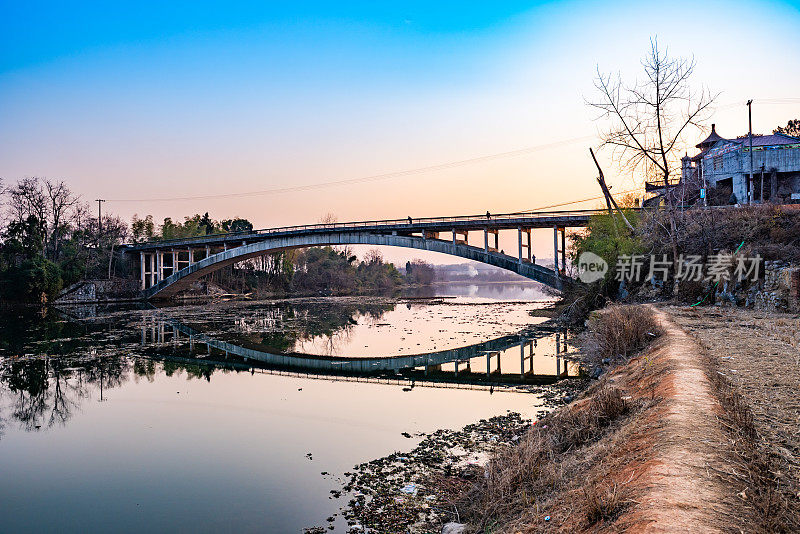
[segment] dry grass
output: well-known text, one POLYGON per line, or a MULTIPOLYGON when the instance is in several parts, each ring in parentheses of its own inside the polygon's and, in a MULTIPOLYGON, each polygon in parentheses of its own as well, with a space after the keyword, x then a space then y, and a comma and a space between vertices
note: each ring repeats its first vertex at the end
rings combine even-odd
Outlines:
POLYGON ((651 341, 662 334, 662 330, 652 309, 648 306, 632 305, 611 305, 591 317, 587 329, 582 338, 581 343, 584 355, 589 362, 596 363, 606 358, 613 360, 624 358, 642 349, 651 341))
POLYGON ((778 467, 779 461, 771 454, 756 428, 752 411, 743 397, 732 383, 721 373, 717 359, 706 354, 703 360, 706 375, 711 383, 715 395, 723 408, 722 421, 730 438, 731 447, 726 452, 729 462, 736 466, 735 470, 723 474, 727 482, 743 489, 738 496, 742 505, 749 509, 751 520, 748 531, 769 533, 800 532, 800 501, 782 481, 782 475, 778 467))
POLYGON ((724 448, 729 462, 737 467, 722 475, 729 486, 735 488, 731 498, 747 510, 748 523, 753 525, 750 531, 800 531, 800 434, 797 429, 800 416, 797 391, 800 386, 800 362, 797 349, 800 345, 800 317, 793 315, 728 308, 707 309, 668 307, 667 311, 704 346, 702 363, 718 401, 724 408, 721 420, 731 446, 724 448))
POLYGON ((621 496, 618 484, 614 483, 608 484, 594 482, 588 484, 584 489, 584 493, 586 504, 586 519, 591 524, 597 523, 603 521, 613 520, 622 510, 625 504, 621 496))
MULTIPOLYGON (((642 468, 638 467, 652 460, 653 446, 664 417, 655 413, 663 399, 656 391, 660 377, 670 369, 665 361, 654 362, 645 357, 634 357, 627 366, 620 367, 588 389, 580 400, 541 419, 514 448, 502 451, 488 464, 486 474, 458 504, 458 508, 477 532, 537 532, 543 530, 566 532, 581 530, 612 529, 642 490, 637 485, 642 468), (551 521, 545 522, 546 515, 553 517, 551 521)), ((590 343, 593 358, 615 357, 620 354, 629 357, 660 335, 662 331, 652 309, 644 306, 609 306, 591 319, 583 344, 590 343)))
MULTIPOLYGON (((471 523, 483 531, 490 531, 499 525, 505 525, 518 517, 520 513, 543 501, 557 489, 563 489, 582 471, 580 458, 575 455, 604 436, 614 424, 624 419, 632 410, 631 404, 623 398, 619 389, 605 384, 595 390, 589 398, 544 418, 522 438, 516 447, 503 451, 488 465, 486 477, 474 487, 462 504, 471 523)), ((586 486, 586 518, 589 523, 612 517, 621 511, 625 501, 615 485, 610 491, 598 481, 586 486)))
MULTIPOLYGON (((678 212, 678 222, 679 249, 682 253, 704 255, 720 250, 734 251, 743 241, 746 245, 742 251, 747 257, 757 254, 768 260, 800 261, 800 209, 793 205, 771 205, 767 204, 734 208, 702 210, 686 210, 678 212)), ((667 236, 666 212, 662 210, 645 213, 639 229, 646 248, 653 248, 655 254, 669 253, 669 240, 667 236)))

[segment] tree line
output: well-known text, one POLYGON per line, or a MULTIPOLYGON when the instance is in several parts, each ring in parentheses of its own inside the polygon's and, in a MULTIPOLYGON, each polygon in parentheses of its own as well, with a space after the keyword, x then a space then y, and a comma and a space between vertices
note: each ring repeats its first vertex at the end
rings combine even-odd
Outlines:
MULTIPOLYGON (((185 217, 182 221, 167 217, 158 225, 150 214, 143 217, 134 214, 130 224, 113 214, 93 212, 91 204, 72 191, 64 181, 37 177, 25 177, 13 183, 0 183, 0 301, 28 301, 45 302, 56 296, 60 290, 82 280, 93 279, 130 278, 136 275, 132 263, 118 261, 120 256, 115 250, 123 243, 184 238, 223 233, 251 232, 254 224, 243 218, 213 220, 208 212, 185 217)), ((419 260, 407 263, 407 272, 404 276, 376 250, 369 251, 361 261, 346 247, 323 247, 275 253, 227 267, 211 275, 214 282, 231 290, 267 293, 350 293, 358 291, 392 289, 404 284, 430 283, 433 279, 433 266, 419 260)))

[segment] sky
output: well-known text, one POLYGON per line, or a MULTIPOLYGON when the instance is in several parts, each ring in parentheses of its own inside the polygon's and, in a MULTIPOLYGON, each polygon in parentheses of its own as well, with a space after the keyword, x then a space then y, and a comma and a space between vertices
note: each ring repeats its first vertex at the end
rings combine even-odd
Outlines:
MULTIPOLYGON (((437 2, 79 2, 0 2, 0 176, 7 182, 29 175, 63 179, 87 200, 107 199, 104 209, 128 219, 134 214, 178 218, 208 211, 213 218, 245 217, 258 228, 316 222, 330 212, 341 221, 522 211, 597 196, 596 172, 587 150, 600 144, 598 133, 605 125, 585 103, 595 96, 593 81, 597 68, 632 80, 641 75, 640 62, 653 36, 675 56, 695 57, 694 84, 719 94, 711 121, 722 136, 742 135, 747 129, 746 99, 753 98, 753 131, 766 133, 800 115, 800 54, 796 42, 800 2, 733 1, 721 2, 437 2), (411 173, 407 171, 520 150, 524 153, 411 173)), ((636 188, 637 178, 619 172, 607 150, 599 153, 613 192, 636 188)), ((549 257, 553 236, 541 231, 535 238, 535 253, 549 257)), ((397 250, 384 253, 395 262, 413 253, 397 250)), ((515 250, 510 232, 500 245, 515 250)), ((563 209, 596 207, 596 200, 563 209)), ((447 264, 453 260, 432 255, 425 258, 447 264)))

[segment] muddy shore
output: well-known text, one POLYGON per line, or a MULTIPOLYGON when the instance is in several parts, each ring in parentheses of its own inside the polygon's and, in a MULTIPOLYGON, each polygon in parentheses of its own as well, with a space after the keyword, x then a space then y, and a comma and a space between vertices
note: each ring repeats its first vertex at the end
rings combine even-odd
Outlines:
POLYGON ((797 472, 798 454, 797 354, 800 326, 797 316, 764 316, 745 310, 706 309, 686 311, 683 307, 667 306, 654 310, 664 332, 651 346, 627 359, 611 362, 605 373, 582 392, 570 391, 555 399, 534 425, 513 413, 486 420, 457 431, 440 431, 424 437, 418 448, 357 466, 341 489, 352 496, 343 511, 352 532, 441 532, 445 522, 465 523, 465 532, 645 532, 668 531, 739 532, 796 532, 800 527, 800 497, 797 472))

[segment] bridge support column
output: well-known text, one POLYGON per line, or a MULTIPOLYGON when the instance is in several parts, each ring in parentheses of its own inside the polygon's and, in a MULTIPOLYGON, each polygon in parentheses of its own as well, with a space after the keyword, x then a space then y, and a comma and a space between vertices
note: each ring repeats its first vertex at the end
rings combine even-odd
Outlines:
POLYGON ((559 272, 558 265, 559 261, 558 254, 558 227, 554 225, 553 229, 554 233, 554 271, 558 279, 559 277, 559 272))
POLYGON ((561 360, 560 356, 561 342, 561 338, 560 333, 556 333, 556 348, 555 352, 556 356, 556 375, 558 378, 561 374, 561 360))
POLYGON ((142 290, 146 289, 145 274, 145 253, 140 251, 139 253, 140 265, 140 285, 142 290))
POLYGON ((520 343, 520 364, 521 362, 520 374, 521 378, 524 378, 525 374, 525 348, 526 342, 527 341, 523 340, 520 343))
POLYGON ((156 255, 157 273, 157 282, 159 282, 163 279, 164 257, 164 253, 161 251, 157 251, 156 255))
POLYGON ((207 245, 205 247, 205 258, 207 258, 211 255, 210 252, 210 247, 211 246, 207 245))
POLYGON ((532 343, 530 345, 530 353, 529 357, 530 361, 530 373, 531 375, 535 375, 534 363, 534 356, 536 345, 536 340, 534 339, 532 343))
POLYGON ((560 278, 566 275, 566 261, 565 257, 566 241, 566 228, 562 227, 554 226, 554 268, 556 275, 560 278), (560 233, 560 250, 559 247, 559 231, 560 233), (560 267, 559 264, 559 252, 560 254, 560 267))
POLYGON ((497 252, 499 248, 499 239, 498 230, 486 228, 484 231, 485 235, 485 253, 487 256, 490 251, 497 252), (493 234, 493 243, 491 246, 489 236, 493 234))
POLYGON ((526 261, 531 264, 532 262, 531 229, 527 228, 518 227, 519 261, 520 264, 526 261), (526 255, 523 255, 523 250, 526 250, 526 255))
POLYGON ((468 230, 460 231, 454 228, 452 231, 453 233, 453 244, 468 244, 468 230))

